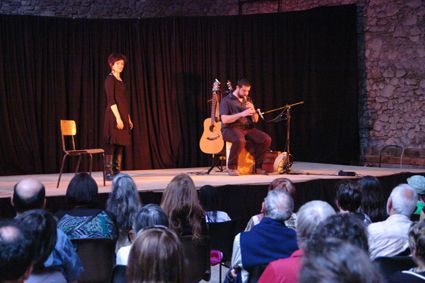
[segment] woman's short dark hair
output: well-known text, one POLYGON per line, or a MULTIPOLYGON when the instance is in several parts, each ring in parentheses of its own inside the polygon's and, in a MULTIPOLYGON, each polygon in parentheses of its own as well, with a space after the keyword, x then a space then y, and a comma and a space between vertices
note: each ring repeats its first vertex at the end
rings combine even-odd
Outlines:
POLYGON ((35 273, 44 271, 44 263, 47 259, 53 250, 56 244, 57 238, 57 224, 55 219, 53 215, 49 212, 41 209, 31 210, 21 213, 17 219, 20 225, 26 229, 31 236, 33 241, 34 253, 34 271, 35 273))
POLYGON ((362 196, 360 191, 355 183, 351 182, 343 182, 339 184, 338 189, 336 195, 336 200, 339 207, 345 211, 354 212, 359 208, 361 204, 361 200, 362 196))
POLYGON ((143 228, 159 225, 167 227, 169 226, 168 219, 167 215, 164 212, 159 205, 153 204, 147 204, 140 209, 136 215, 133 224, 133 229, 135 233, 139 232, 143 228))
POLYGON ((108 198, 106 206, 106 210, 109 214, 113 216, 119 229, 122 230, 127 230, 131 229, 135 216, 139 209, 141 204, 139 196, 136 185, 133 180, 128 174, 121 173, 114 177, 112 184, 112 190, 108 198))
POLYGON ((333 238, 323 239, 315 248, 319 251, 306 256, 300 275, 299 282, 304 283, 314 282, 323 283, 373 283, 383 282, 379 273, 371 262, 368 256, 363 250, 358 247, 340 239, 333 238))
POLYGON ((123 60, 125 64, 127 63, 127 59, 126 56, 120 53, 111 53, 108 57, 108 64, 111 68, 114 64, 114 63, 120 60, 123 60))
POLYGON ((87 172, 83 172, 75 175, 70 182, 67 188, 66 195, 67 202, 72 205, 79 205, 92 206, 96 204, 98 197, 98 187, 96 182, 87 172))
POLYGON ((421 221, 415 224, 410 228, 408 236, 409 236, 409 242, 410 250, 411 250, 413 254, 413 258, 418 260, 422 262, 425 262, 425 220, 421 220, 421 221))
POLYGON ((372 176, 365 176, 360 178, 358 182, 358 187, 362 194, 361 207, 362 212, 368 215, 372 222, 377 222, 385 220, 387 216, 386 209, 386 201, 383 189, 379 181, 376 177, 372 176))
POLYGON ((175 282, 177 283, 184 282, 184 258, 182 244, 177 235, 171 230, 165 227, 153 227, 142 231, 133 244, 129 256, 127 272, 128 281, 133 283, 150 282, 175 282))

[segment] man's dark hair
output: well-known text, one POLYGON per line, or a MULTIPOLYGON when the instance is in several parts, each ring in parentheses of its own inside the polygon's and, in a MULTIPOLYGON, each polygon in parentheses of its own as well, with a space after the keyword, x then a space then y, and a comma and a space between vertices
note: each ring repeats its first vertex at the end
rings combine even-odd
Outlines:
POLYGON ((33 242, 34 256, 33 263, 34 261, 34 273, 38 273, 44 271, 44 263, 47 259, 53 250, 56 244, 57 238, 57 226, 56 221, 53 215, 49 212, 42 209, 26 211, 21 214, 16 218, 20 226, 24 228, 31 236, 33 242))
POLYGON ((361 199, 362 197, 361 192, 358 188, 356 184, 352 182, 344 182, 339 185, 336 195, 336 200, 340 208, 346 211, 352 212, 356 212, 356 210, 360 207, 361 203, 361 199))
POLYGON ((239 79, 237 83, 238 87, 246 86, 250 87, 251 86, 251 82, 248 80, 244 78, 240 78, 242 79, 239 79))
POLYGON ((82 172, 74 176, 70 182, 67 188, 66 195, 67 202, 72 205, 94 206, 97 202, 98 194, 98 187, 96 182, 87 172, 82 172))
POLYGON ((19 279, 28 269, 33 259, 33 253, 32 242, 28 234, 17 225, 16 220, 4 220, 0 222, 0 282, 19 279))
POLYGON ((16 212, 20 213, 28 210, 35 209, 39 209, 43 207, 45 199, 45 189, 44 185, 40 182, 41 185, 39 191, 34 195, 28 198, 24 198, 19 194, 18 189, 20 182, 19 182, 15 184, 13 192, 13 205, 16 212))
POLYGON ((379 273, 371 262, 367 254, 359 247, 346 242, 340 239, 328 238, 321 241, 319 246, 314 247, 321 251, 306 256, 300 275, 299 282, 304 283, 314 282, 323 283, 378 283, 383 281, 379 273))
POLYGON ((336 238, 350 243, 362 249, 368 254, 369 250, 367 232, 363 222, 354 215, 352 214, 347 213, 343 214, 339 214, 331 215, 318 225, 313 232, 307 244, 306 254, 309 253, 320 253, 321 242, 328 238, 336 238))

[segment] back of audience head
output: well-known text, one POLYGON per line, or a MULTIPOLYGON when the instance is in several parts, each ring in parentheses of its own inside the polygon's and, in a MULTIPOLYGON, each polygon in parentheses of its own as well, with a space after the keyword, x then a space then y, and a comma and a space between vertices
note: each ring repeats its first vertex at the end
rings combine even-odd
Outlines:
POLYGON ((138 234, 137 233, 144 228, 150 227, 154 226, 159 225, 167 227, 169 226, 168 217, 161 208, 161 207, 155 204, 147 204, 140 209, 136 215, 132 226, 134 233, 138 234))
POLYGON ((336 214, 330 216, 323 221, 316 227, 307 243, 306 254, 314 253, 324 240, 328 238, 336 238, 345 241, 347 241, 363 250, 368 254, 369 249, 367 231, 363 222, 353 215, 351 214, 336 214))
POLYGON ((184 258, 182 245, 177 235, 171 230, 164 227, 152 227, 141 231, 141 232, 132 246, 129 257, 127 272, 128 282, 136 283, 143 282, 184 282, 184 258))
POLYGON ((425 220, 422 220, 411 227, 408 234, 409 238, 409 245, 412 255, 413 259, 417 265, 425 266, 425 220))
POLYGON ((45 203, 45 188, 43 184, 39 181, 31 178, 27 178, 22 180, 15 184, 13 192, 12 200, 11 200, 15 210, 18 214, 28 210, 35 209, 39 209, 44 207, 45 203))
POLYGON ((292 182, 292 181, 286 178, 276 178, 278 179, 274 179, 269 185, 268 190, 269 191, 276 189, 282 189, 286 191, 293 199, 295 196, 296 191, 295 186, 292 182))
POLYGON ((344 182, 339 184, 338 189, 336 193, 336 204, 340 211, 343 212, 351 212, 353 213, 357 211, 361 204, 361 200, 362 196, 360 191, 355 183, 351 182, 344 182))
POLYGON ((137 187, 133 180, 128 174, 121 173, 114 177, 112 184, 112 190, 108 198, 106 205, 106 209, 114 218, 120 230, 130 230, 136 214, 141 205, 140 199, 138 194, 137 187))
POLYGON ((31 236, 33 241, 34 255, 34 272, 37 273, 44 271, 44 263, 49 256, 53 250, 56 244, 57 238, 57 226, 56 221, 54 217, 51 213, 41 209, 39 210, 33 210, 27 211, 19 215, 17 219, 18 223, 28 231, 31 236))
POLYGON ((421 201, 424 201, 425 199, 425 177, 420 175, 414 175, 408 178, 407 179, 407 184, 413 188, 417 193, 421 201))
POLYGON ((274 189, 276 190, 269 191, 264 201, 264 206, 265 216, 271 218, 275 220, 282 221, 289 219, 293 211, 294 207, 294 203, 292 197, 288 194, 286 190, 280 189, 274 189))
POLYGON ((416 208, 418 197, 416 191, 407 184, 400 184, 393 189, 388 199, 387 204, 387 211, 388 215, 396 214, 400 214, 405 216, 410 217, 416 208))
POLYGON ((318 250, 311 255, 307 255, 304 260, 304 264, 300 273, 299 283, 305 283, 315 282, 322 283, 374 283, 383 282, 382 278, 371 262, 367 254, 362 249, 343 240, 334 238, 323 239, 320 246, 313 247, 318 250))
POLYGON ((83 172, 75 175, 71 180, 67 188, 66 194, 66 198, 68 203, 74 206, 82 206, 91 207, 96 205, 98 198, 98 187, 96 182, 87 172, 83 172))
POLYGON ((10 281, 23 282, 28 278, 32 271, 33 249, 33 243, 30 239, 28 233, 19 226, 16 222, 16 220, 10 220, 6 221, 0 221, 0 282, 10 281))
POLYGON ((210 185, 203 185, 199 190, 199 198, 202 208, 203 206, 204 211, 218 211, 219 209, 218 193, 216 188, 210 185))
POLYGON ((379 181, 376 177, 372 176, 366 176, 359 179, 358 184, 359 189, 362 194, 361 206, 361 210, 368 215, 373 222, 377 222, 385 220, 386 216, 385 202, 386 202, 383 189, 379 181))
POLYGON ((318 200, 314 200, 306 203, 299 208, 297 215, 297 222, 296 226, 297 234, 298 244, 301 249, 305 249, 308 240, 316 227, 329 216, 335 214, 335 210, 326 202, 318 200))
POLYGON ((204 213, 199 201, 198 195, 193 181, 190 176, 183 174, 179 174, 171 180, 163 194, 161 202, 161 207, 168 216, 170 228, 174 229, 178 234, 182 234, 183 230, 183 221, 187 221, 192 227, 192 234, 194 238, 200 238, 202 235, 202 222, 204 219, 204 213))

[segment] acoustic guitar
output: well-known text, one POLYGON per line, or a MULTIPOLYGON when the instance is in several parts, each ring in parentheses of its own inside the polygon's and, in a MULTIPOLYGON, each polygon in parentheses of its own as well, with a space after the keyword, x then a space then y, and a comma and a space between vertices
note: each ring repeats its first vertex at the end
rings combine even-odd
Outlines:
POLYGON ((221 131, 221 124, 217 116, 216 117, 217 112, 219 92, 220 88, 220 82, 216 79, 213 84, 212 92, 211 107, 211 117, 204 120, 204 130, 199 143, 201 151, 207 154, 216 154, 221 152, 224 146, 224 142, 221 131))

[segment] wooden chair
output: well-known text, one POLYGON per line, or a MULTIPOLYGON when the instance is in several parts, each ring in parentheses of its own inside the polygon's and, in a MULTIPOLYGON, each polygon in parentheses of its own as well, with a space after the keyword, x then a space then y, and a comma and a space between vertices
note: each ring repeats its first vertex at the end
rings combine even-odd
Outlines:
POLYGON ((62 143, 62 147, 64 154, 61 165, 59 176, 57 183, 57 189, 59 185, 63 171, 66 158, 69 156, 78 156, 79 158, 76 166, 75 173, 78 172, 82 154, 83 155, 89 155, 89 170, 91 176, 92 168, 92 163, 93 155, 97 154, 101 154, 102 158, 103 168, 103 184, 105 187, 105 175, 104 154, 104 150, 100 148, 88 149, 76 149, 75 142, 75 138, 77 131, 76 122, 73 120, 60 120, 61 138, 62 143), (72 149, 67 149, 65 137, 70 137, 71 141, 72 149))
POLYGON ((181 236, 180 239, 182 243, 184 252, 187 270, 185 273, 185 281, 189 283, 198 282, 202 280, 209 281, 211 276, 210 259, 210 248, 209 237, 205 236, 200 239, 192 239, 192 236, 181 236))

